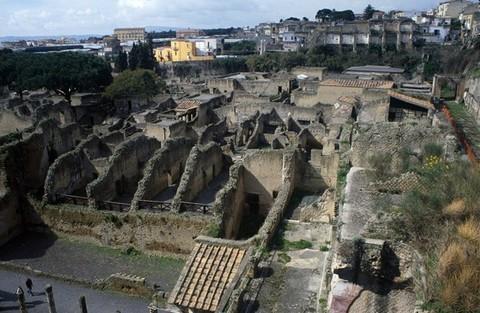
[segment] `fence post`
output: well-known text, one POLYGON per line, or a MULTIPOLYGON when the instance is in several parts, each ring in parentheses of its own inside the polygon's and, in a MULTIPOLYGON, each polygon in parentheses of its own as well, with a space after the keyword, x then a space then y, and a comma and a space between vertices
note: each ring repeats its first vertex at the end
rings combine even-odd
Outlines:
POLYGON ((45 289, 47 296, 47 300, 49 308, 49 313, 56 313, 55 301, 54 300, 53 293, 53 289, 51 285, 49 283, 45 288, 45 289))
POLYGON ((28 313, 27 310, 25 300, 25 296, 22 288, 20 287, 18 287, 16 291, 16 293, 19 304, 20 313, 28 313))
POLYGON ((86 300, 85 296, 81 296, 79 299, 80 313, 88 313, 87 309, 86 300))

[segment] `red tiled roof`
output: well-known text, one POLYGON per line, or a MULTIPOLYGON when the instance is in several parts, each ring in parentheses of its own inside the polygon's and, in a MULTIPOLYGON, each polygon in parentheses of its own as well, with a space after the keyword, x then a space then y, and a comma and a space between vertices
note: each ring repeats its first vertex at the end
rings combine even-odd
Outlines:
POLYGON ((378 89, 391 89, 395 86, 393 81, 376 80, 366 80, 344 79, 329 79, 320 82, 320 86, 325 86, 346 87, 355 88, 378 89))
POLYGON ((200 107, 201 102, 198 100, 179 100, 176 109, 181 110, 187 110, 200 107))
POLYGON ((233 247, 229 247, 221 244, 203 243, 197 243, 188 260, 169 298, 169 303, 186 308, 211 312, 215 312, 225 291, 229 286, 237 273, 246 253, 245 249, 233 247))

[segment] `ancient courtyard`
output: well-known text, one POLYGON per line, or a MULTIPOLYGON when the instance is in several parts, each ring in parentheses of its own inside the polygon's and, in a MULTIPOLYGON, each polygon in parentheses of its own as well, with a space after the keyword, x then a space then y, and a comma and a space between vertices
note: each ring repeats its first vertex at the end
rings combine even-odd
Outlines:
POLYGON ((290 18, 276 23, 262 23, 253 30, 245 28, 225 39, 193 29, 177 30, 174 39, 138 28, 116 28, 113 35, 103 37, 101 53, 93 56, 91 48, 68 48, 69 43, 21 47, 22 41, 10 43, 12 49, 0 49, 0 312, 43 313, 173 312, 274 313, 428 313, 479 312, 480 302, 474 294, 480 282, 480 172, 480 40, 475 30, 480 6, 457 0, 440 4, 431 18, 453 28, 439 43, 421 31, 426 24, 391 11, 387 13, 367 7, 362 18, 345 11, 320 10, 314 20, 290 18), (462 23, 456 30, 444 11, 456 12, 462 23), (247 49, 235 56, 223 54, 223 50, 236 52, 232 47, 247 49), (378 65, 364 65, 363 58, 378 58, 378 65), (304 41, 290 42, 287 37, 305 35, 304 41), (24 281, 33 280, 33 291, 24 281))

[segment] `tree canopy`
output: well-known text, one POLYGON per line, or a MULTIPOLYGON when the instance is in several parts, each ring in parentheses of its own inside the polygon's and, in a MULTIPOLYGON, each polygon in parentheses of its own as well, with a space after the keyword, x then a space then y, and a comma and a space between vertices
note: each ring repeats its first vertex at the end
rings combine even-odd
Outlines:
POLYGON ((316 19, 320 19, 328 21, 337 21, 342 20, 347 21, 351 21, 355 20, 355 16, 353 11, 351 10, 338 11, 334 10, 326 9, 326 8, 318 11, 316 15, 316 19))
POLYGON ((121 51, 117 57, 115 61, 115 68, 116 72, 122 72, 127 69, 128 69, 128 56, 126 52, 122 51, 121 51))
POLYGON ((138 69, 136 70, 126 70, 117 76, 113 81, 111 85, 106 88, 105 95, 111 99, 115 99, 132 96, 150 98, 158 94, 161 90, 165 88, 165 84, 162 80, 157 80, 155 73, 152 70, 138 69))
POLYGON ((155 60, 153 54, 153 50, 152 45, 150 41, 146 43, 140 43, 134 44, 128 56, 129 69, 133 70, 136 69, 145 69, 152 70, 155 65, 155 60))
POLYGON ((369 3, 365 9, 364 8, 364 13, 363 15, 364 19, 371 19, 375 11, 375 8, 370 4, 369 3))
POLYGON ((69 102, 72 94, 79 91, 86 92, 95 92, 100 91, 111 83, 112 79, 110 65, 100 58, 90 55, 78 53, 53 53, 43 54, 21 53, 4 53, 0 58, 0 73, 1 79, 0 84, 5 84, 15 91, 21 96, 23 91, 44 88, 53 91, 59 95, 63 96, 69 102))

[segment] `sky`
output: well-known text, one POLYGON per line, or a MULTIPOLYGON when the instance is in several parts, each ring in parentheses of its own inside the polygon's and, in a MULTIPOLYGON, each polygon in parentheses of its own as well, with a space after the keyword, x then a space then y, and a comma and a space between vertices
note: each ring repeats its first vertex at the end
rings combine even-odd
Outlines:
POLYGON ((115 27, 165 26, 183 28, 187 27, 196 28, 211 28, 237 26, 253 26, 261 22, 271 22, 292 16, 313 18, 318 10, 324 8, 334 8, 338 10, 351 9, 357 13, 361 13, 369 2, 376 8, 387 11, 392 9, 411 10, 429 9, 437 5, 440 0, 287 0, 67 0, 0 0, 0 36, 68 35, 95 34, 111 34, 115 27))

